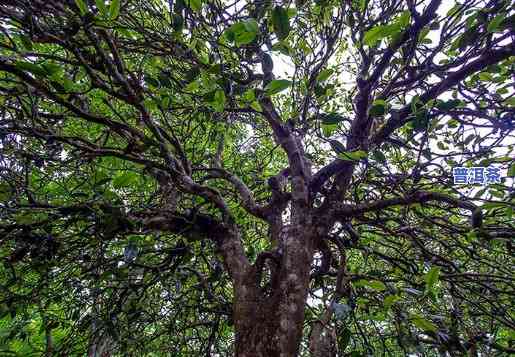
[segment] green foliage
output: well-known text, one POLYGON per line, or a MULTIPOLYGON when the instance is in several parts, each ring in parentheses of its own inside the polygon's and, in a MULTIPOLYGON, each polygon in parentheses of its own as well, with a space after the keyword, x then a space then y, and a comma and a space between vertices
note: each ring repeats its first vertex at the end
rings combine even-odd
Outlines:
POLYGON ((378 291, 382 291, 386 290, 386 287, 384 283, 380 281, 376 280, 368 281, 370 280, 359 280, 355 282, 353 282, 353 286, 356 287, 368 287, 374 290, 378 291))
POLYGON ((435 284, 438 282, 439 278, 440 271, 439 267, 433 266, 428 272, 425 276, 426 290, 428 292, 433 292, 435 288, 435 284))
POLYGON ((272 11, 271 18, 272 25, 275 33, 280 40, 284 40, 289 35, 290 31, 290 26, 288 12, 284 7, 280 6, 276 6, 272 11))
POLYGON ((386 114, 387 108, 387 103, 383 100, 375 100, 372 104, 370 108, 369 113, 372 117, 383 116, 386 114))
POLYGON ((189 5, 193 11, 200 12, 202 8, 202 0, 187 0, 189 1, 189 5))
POLYGON ((515 177, 515 163, 512 162, 507 173, 507 176, 510 177, 515 177))
POLYGON ((438 101, 436 105, 438 109, 443 110, 450 110, 455 108, 461 105, 462 104, 461 100, 457 99, 451 99, 453 100, 443 101, 438 101))
POLYGON ((15 67, 23 71, 27 71, 35 75, 40 76, 46 76, 49 74, 46 69, 42 66, 30 62, 24 61, 19 61, 15 63, 15 67))
POLYGON ((416 315, 411 318, 411 319, 414 325, 418 328, 424 331, 435 332, 439 329, 438 328, 435 324, 430 321, 429 320, 417 315, 416 315))
POLYGON ((493 18, 488 24, 487 29, 488 32, 499 32, 501 29, 502 31, 501 25, 505 19, 506 18, 506 14, 499 14, 493 18))
POLYGON ((358 161, 367 158, 368 155, 367 152, 360 150, 355 150, 357 151, 343 152, 339 153, 338 158, 345 161, 358 161))
POLYGON ((409 11, 404 11, 393 23, 386 25, 379 25, 372 28, 365 33, 363 39, 364 44, 368 46, 374 46, 381 40, 388 37, 395 39, 410 23, 410 15, 409 11))
POLYGON ((88 11, 87 5, 85 1, 83 0, 75 0, 75 3, 79 10, 81 14, 82 15, 84 16, 88 11))
POLYGON ((285 90, 290 87, 293 83, 289 80, 281 79, 277 80, 272 80, 265 88, 266 93, 269 95, 273 95, 285 90))
MULTIPOLYGON (((41 356, 52 346, 54 356, 85 356, 93 342, 111 347, 111 356, 233 356, 235 335, 243 318, 234 314, 252 308, 269 313, 251 321, 254 334, 261 332, 263 319, 280 332, 278 301, 294 301, 290 281, 305 276, 302 293, 309 297, 303 306, 290 306, 305 312, 298 356, 308 356, 312 321, 323 321, 341 356, 466 354, 471 345, 482 355, 506 352, 513 344, 513 225, 513 96, 512 85, 515 62, 509 31, 515 17, 508 1, 478 3, 460 2, 445 15, 443 3, 433 15, 425 2, 410 10, 406 2, 338 1, 295 1, 295 5, 266 1, 228 3, 199 0, 162 1, 76 0, 69 2, 8 2, 2 5, 0 47, 0 355, 41 356), (452 167, 489 167, 501 169, 502 182, 485 185, 453 185, 452 167), (256 294, 252 307, 237 305, 242 292, 256 294), (302 254, 290 259, 297 250, 312 255, 303 261, 302 254)), ((272 347, 274 339, 262 341, 272 347)))
POLYGON ((321 115, 322 119, 322 124, 337 124, 342 122, 346 119, 343 116, 337 113, 327 113, 329 114, 325 114, 321 115))
POLYGON ((323 82, 327 80, 334 72, 333 70, 329 69, 324 69, 318 74, 317 79, 318 82, 323 82))
POLYGON ((109 5, 109 19, 114 20, 119 16, 120 10, 120 1, 122 0, 111 0, 110 4, 109 5))
POLYGON ((253 19, 244 21, 236 23, 229 28, 229 29, 225 31, 225 36, 229 42, 234 42, 237 47, 251 43, 255 40, 259 30, 257 22, 253 19))

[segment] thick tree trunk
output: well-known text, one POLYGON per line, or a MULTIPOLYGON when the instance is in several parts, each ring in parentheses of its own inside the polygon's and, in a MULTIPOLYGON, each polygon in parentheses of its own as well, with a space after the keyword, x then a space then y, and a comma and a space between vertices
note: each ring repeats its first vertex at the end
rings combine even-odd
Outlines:
POLYGON ((267 297, 259 286, 256 270, 250 272, 242 284, 235 287, 234 315, 236 334, 236 357, 293 357, 298 355, 303 329, 305 303, 307 298, 310 272, 313 255, 313 241, 310 230, 298 225, 294 227, 289 227, 283 236, 281 245, 282 251, 279 268, 276 273, 278 279, 272 279, 273 283, 271 292, 267 297))

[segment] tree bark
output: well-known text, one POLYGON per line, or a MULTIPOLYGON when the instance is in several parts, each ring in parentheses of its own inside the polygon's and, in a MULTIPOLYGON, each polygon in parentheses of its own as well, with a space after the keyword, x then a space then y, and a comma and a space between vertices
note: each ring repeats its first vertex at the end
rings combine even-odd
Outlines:
POLYGON ((236 336, 235 348, 237 357, 293 357, 298 355, 303 330, 304 312, 308 291, 311 266, 314 251, 311 230, 296 224, 285 229, 281 239, 281 254, 279 267, 276 273, 278 277, 270 279, 273 283, 271 293, 267 296, 260 287, 258 275, 255 268, 251 270, 240 285, 235 286, 234 317, 236 336))
POLYGON ((336 357, 336 337, 333 331, 322 324, 324 323, 317 321, 313 323, 309 341, 309 346, 310 352, 312 357, 336 357))

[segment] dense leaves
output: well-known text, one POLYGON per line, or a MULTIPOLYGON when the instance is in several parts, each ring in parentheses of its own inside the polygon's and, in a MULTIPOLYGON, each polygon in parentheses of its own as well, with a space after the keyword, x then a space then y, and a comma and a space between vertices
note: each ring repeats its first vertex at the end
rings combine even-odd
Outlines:
POLYGON ((515 352, 513 252, 514 222, 514 13, 510 1, 278 1, 144 0, 19 0, 0 3, 0 355, 33 356, 298 356, 504 356, 515 352), (466 185, 455 185, 452 174, 454 167, 475 168, 466 185))

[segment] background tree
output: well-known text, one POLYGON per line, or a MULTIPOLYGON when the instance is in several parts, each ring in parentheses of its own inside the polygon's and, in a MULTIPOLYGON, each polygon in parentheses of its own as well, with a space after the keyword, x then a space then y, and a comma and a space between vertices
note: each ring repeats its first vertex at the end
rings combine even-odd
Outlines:
POLYGON ((4 355, 262 356, 463 355, 506 355, 514 352, 513 178, 484 187, 452 185, 451 167, 494 166, 513 177, 514 70, 514 15, 511 1, 367 1, 344 1, 96 0, 1 0, 0 5, 0 125, 1 341, 4 355))

